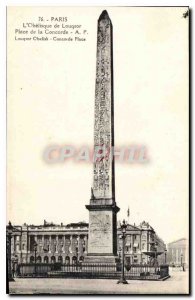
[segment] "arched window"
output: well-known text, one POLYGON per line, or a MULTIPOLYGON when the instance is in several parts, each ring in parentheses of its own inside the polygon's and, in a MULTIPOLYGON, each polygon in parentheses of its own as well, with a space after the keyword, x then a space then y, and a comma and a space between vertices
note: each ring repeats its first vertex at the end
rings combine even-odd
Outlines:
POLYGON ((47 256, 45 256, 44 259, 44 263, 48 263, 49 260, 47 256))
POLYGON ((67 256, 65 258, 65 264, 70 264, 70 258, 71 257, 67 256))
POLYGON ((84 259, 84 257, 82 256, 80 256, 79 260, 82 262, 84 259))
POLYGON ((62 256, 59 256, 58 258, 58 262, 61 263, 63 262, 63 260, 62 256))
POLYGON ((56 260, 55 256, 52 256, 51 259, 51 263, 55 263, 56 261, 56 260))
POLYGON ((37 259, 37 263, 41 263, 42 259, 41 260, 41 256, 38 256, 37 259))
POLYGON ((34 256, 31 256, 30 259, 30 263, 34 263, 34 256))
POLYGON ((72 258, 72 263, 75 264, 77 263, 77 258, 78 257, 74 256, 72 258))

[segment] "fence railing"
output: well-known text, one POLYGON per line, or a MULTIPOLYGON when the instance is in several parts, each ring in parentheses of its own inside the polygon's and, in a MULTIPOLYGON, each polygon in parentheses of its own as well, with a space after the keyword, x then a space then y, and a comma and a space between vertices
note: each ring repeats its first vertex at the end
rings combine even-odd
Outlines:
MULTIPOLYGON (((17 276, 22 277, 46 277, 69 278, 109 278, 116 279, 120 278, 121 274, 122 267, 120 263, 114 264, 87 264, 83 263, 77 264, 66 264, 56 263, 52 264, 34 263, 30 263, 28 264, 22 264, 18 265, 17 276)), ((158 280, 169 276, 169 269, 168 265, 163 265, 156 267, 149 265, 125 265, 125 277, 128 279, 158 280)))

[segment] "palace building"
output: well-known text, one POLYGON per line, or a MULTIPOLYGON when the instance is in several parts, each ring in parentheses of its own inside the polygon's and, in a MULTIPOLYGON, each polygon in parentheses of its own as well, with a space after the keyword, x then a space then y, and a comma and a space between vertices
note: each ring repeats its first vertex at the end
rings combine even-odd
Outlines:
MULTIPOLYGON (((88 223, 82 222, 76 223, 72 223, 65 225, 62 223, 58 225, 44 221, 44 225, 30 225, 24 224, 21 226, 14 226, 12 235, 11 248, 12 260, 21 263, 34 263, 36 258, 36 263, 53 263, 58 262, 68 264, 74 264, 83 261, 88 252, 88 223)), ((166 245, 158 236, 152 227, 147 222, 143 221, 139 226, 127 224, 125 247, 125 258, 127 263, 138 264, 143 263, 148 263, 157 258, 159 264, 164 263, 165 261, 165 253, 166 245)), ((119 257, 121 257, 122 243, 120 226, 117 227, 117 249, 119 257)))
POLYGON ((168 248, 167 256, 167 260, 169 264, 173 266, 173 265, 178 266, 183 264, 188 265, 188 249, 189 251, 188 245, 188 241, 186 238, 182 238, 168 244, 167 248, 168 248))

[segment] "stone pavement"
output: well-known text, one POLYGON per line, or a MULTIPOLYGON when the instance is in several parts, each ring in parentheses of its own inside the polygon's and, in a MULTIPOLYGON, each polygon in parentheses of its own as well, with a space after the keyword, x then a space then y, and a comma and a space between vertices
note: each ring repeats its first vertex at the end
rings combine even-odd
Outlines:
POLYGON ((128 285, 117 284, 117 280, 110 279, 63 279, 56 279, 52 278, 36 279, 31 278, 29 279, 24 279, 16 278, 14 282, 10 282, 10 294, 188 294, 188 272, 171 272, 171 278, 164 281, 153 281, 131 280, 128 285))

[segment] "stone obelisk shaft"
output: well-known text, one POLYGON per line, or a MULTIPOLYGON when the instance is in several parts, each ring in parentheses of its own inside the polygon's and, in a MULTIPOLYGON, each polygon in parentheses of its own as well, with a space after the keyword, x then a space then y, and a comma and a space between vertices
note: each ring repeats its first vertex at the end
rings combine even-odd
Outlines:
POLYGON ((94 152, 101 148, 103 149, 103 155, 94 159, 93 170, 93 183, 90 204, 86 206, 89 211, 89 221, 88 254, 84 261, 88 262, 115 262, 117 251, 117 240, 116 215, 119 210, 115 202, 115 185, 114 160, 111 154, 112 148, 114 145, 114 120, 113 97, 113 71, 112 24, 107 11, 103 11, 98 20, 97 45, 96 78, 95 101, 94 143, 94 152))
POLYGON ((96 199, 107 199, 110 204, 115 202, 115 187, 114 164, 114 157, 112 160, 112 148, 114 145, 114 122, 113 99, 113 71, 112 26, 111 21, 106 11, 103 11, 99 18, 98 22, 97 45, 96 77, 95 104, 94 140, 94 152, 98 151, 98 147, 102 148, 102 157, 95 159, 93 171, 93 194, 96 199))

